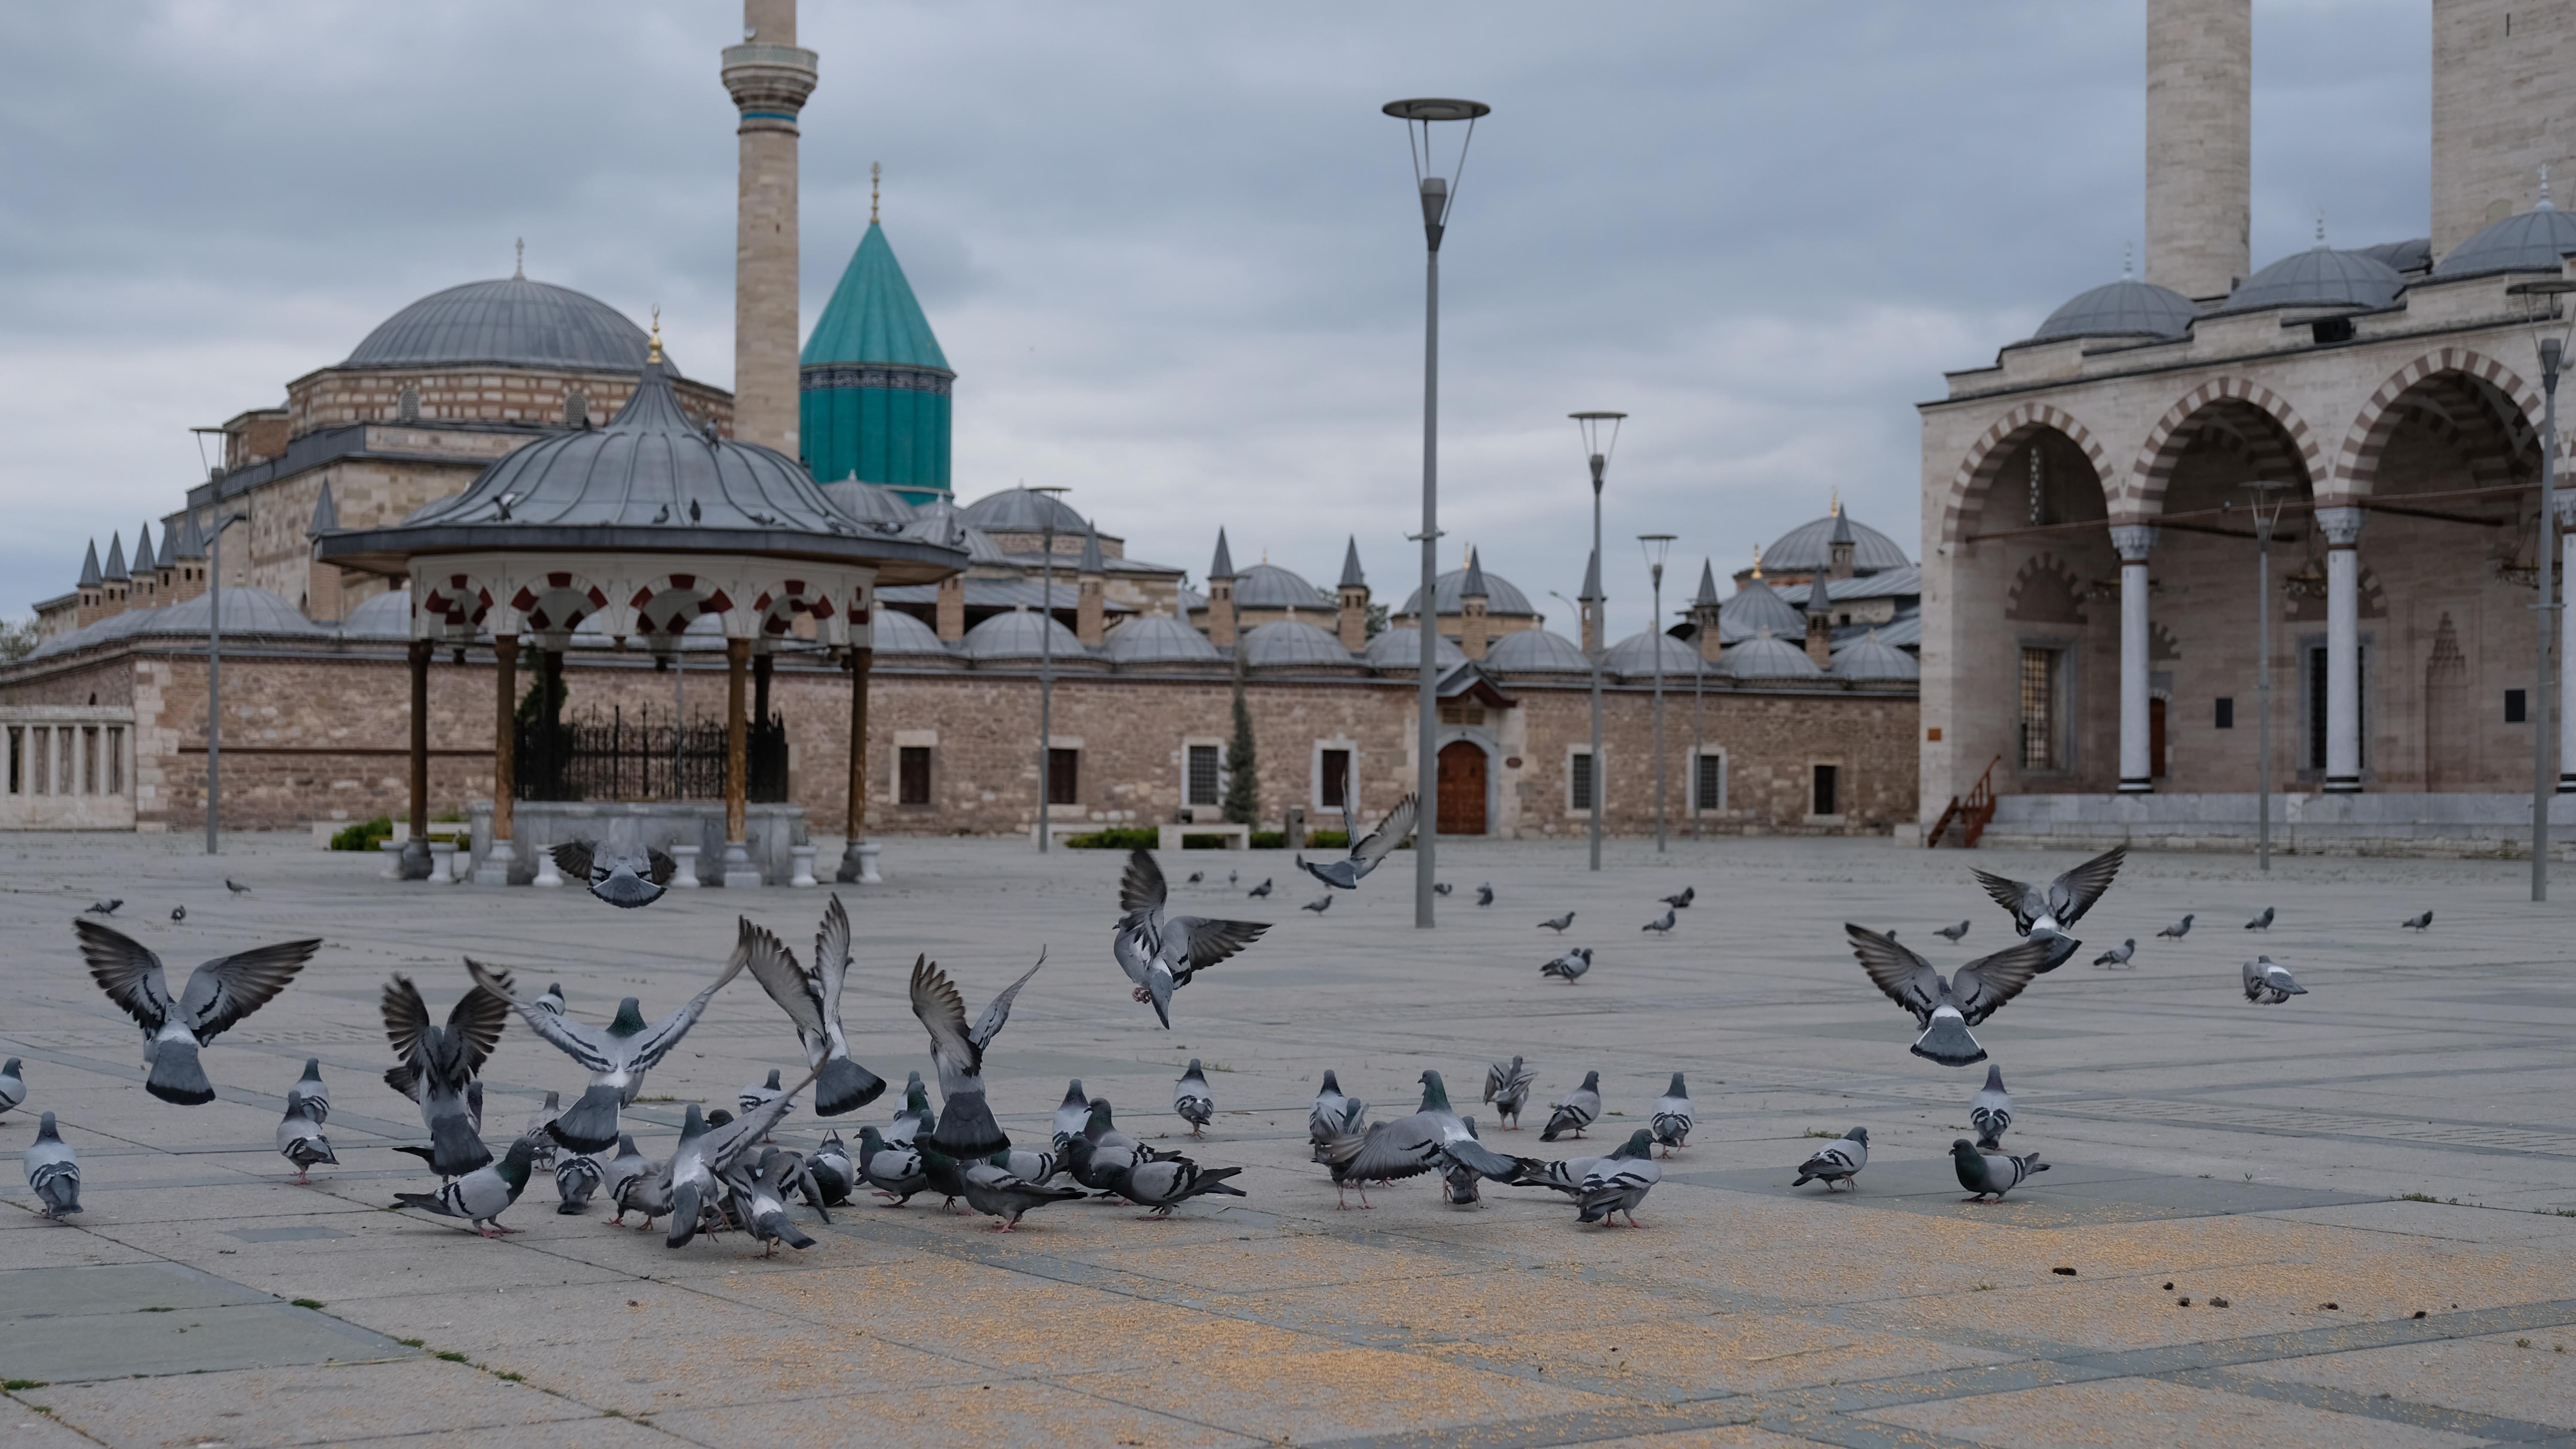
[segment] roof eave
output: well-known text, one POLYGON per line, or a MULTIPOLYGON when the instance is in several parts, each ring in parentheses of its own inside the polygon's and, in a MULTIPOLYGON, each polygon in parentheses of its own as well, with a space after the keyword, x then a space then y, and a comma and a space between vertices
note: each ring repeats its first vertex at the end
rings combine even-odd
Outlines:
POLYGON ((316 539, 320 559, 388 577, 408 574, 412 558, 469 552, 574 553, 588 552, 730 554, 864 566, 876 569, 880 585, 931 583, 963 571, 968 560, 964 551, 917 540, 820 535, 794 530, 747 530, 634 526, 429 525, 368 530, 343 530, 316 539))

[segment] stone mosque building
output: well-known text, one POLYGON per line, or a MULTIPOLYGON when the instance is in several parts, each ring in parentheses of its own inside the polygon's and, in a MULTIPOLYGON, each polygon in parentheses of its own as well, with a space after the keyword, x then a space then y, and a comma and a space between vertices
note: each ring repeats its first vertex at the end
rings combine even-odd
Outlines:
MULTIPOLYGON (((2544 339, 2565 339, 2573 299, 2548 294, 2576 252, 2576 216, 2553 206, 2549 177, 2576 182, 2566 121, 2576 109, 2576 9, 2495 0, 2433 0, 2429 230, 2409 239, 2318 237, 2311 247, 2254 266, 2249 254, 2250 0, 2148 0, 2145 268, 2073 297, 1987 365, 1949 373, 1946 394, 1922 405, 1922 822, 2020 837, 2242 845, 2255 833, 2259 763, 2269 753, 2278 838, 2318 849, 2497 849, 2528 840, 2536 750, 2553 749, 2559 790, 2575 787, 2567 672, 2537 698, 2535 629, 2576 629, 2576 612, 2537 624, 2538 582, 2562 560, 2541 504, 2544 339), (2266 592, 2258 595, 2257 499, 2277 505, 2266 592), (2258 732, 2267 680, 2271 733, 2258 732)), ((2558 528, 2576 520, 2560 491, 2558 528)))
MULTIPOLYGON (((950 442, 958 378, 874 213, 814 327, 796 344, 796 114, 821 71, 795 39, 793 0, 749 0, 745 40, 723 56, 743 157, 734 392, 690 380, 678 361, 698 349, 577 290, 523 274, 455 286, 400 308, 338 361, 286 383, 284 406, 246 410, 220 428, 221 458, 161 516, 85 555, 70 591, 36 605, 44 640, 0 674, 0 825, 192 830, 204 819, 209 572, 220 518, 224 823, 236 827, 469 816, 482 878, 524 880, 568 807, 641 798, 728 800, 717 849, 772 834, 1027 833, 1218 819, 1238 689, 1254 722, 1260 825, 1381 812, 1412 787, 1419 627, 1440 635, 1439 828, 1446 834, 1546 837, 1585 831, 1597 774, 1605 825, 1624 834, 1654 829, 1656 680, 1664 699, 1666 816, 1675 832, 1882 833, 1915 820, 1922 572, 1899 543, 1833 507, 1763 550, 1723 596, 1713 566, 1680 578, 1668 627, 1611 638, 1599 583, 1562 558, 1528 588, 1469 551, 1432 592, 1381 593, 1365 564, 1410 556, 1401 539, 1350 540, 1336 570, 1303 575, 1207 518, 1205 569, 1131 558, 1114 524, 1020 487, 957 501, 950 442), (1604 683, 1604 758, 1590 758, 1590 694, 1596 662, 1604 683), (1553 584, 1579 596, 1579 617, 1554 622, 1535 605, 1553 584), (1043 770, 1037 736, 1041 672, 1054 680, 1043 770)), ((756 841, 736 866, 777 881, 784 862, 756 841)), ((1643 600, 1608 600, 1606 613, 1635 618, 1643 600)))

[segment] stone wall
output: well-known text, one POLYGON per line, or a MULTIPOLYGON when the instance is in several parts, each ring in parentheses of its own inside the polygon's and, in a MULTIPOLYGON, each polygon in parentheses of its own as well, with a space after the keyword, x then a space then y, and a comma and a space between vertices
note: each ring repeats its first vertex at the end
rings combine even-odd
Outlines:
MULTIPOLYGON (((557 426, 564 424, 566 394, 577 390, 586 396, 589 421, 595 426, 608 422, 631 394, 637 380, 633 374, 516 367, 332 368, 312 372, 287 384, 289 428, 294 436, 339 423, 399 420, 400 393, 408 386, 419 391, 419 418, 426 421, 463 420, 502 421, 557 426)), ((729 393, 688 379, 673 378, 673 388, 691 419, 715 418, 719 432, 731 437, 734 401, 729 393)))

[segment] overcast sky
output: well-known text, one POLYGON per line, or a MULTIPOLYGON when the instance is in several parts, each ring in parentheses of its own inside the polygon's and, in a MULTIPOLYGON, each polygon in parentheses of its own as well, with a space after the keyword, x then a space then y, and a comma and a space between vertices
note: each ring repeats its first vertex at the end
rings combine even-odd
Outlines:
MULTIPOLYGON (((1267 556, 1329 587, 1351 532, 1382 601, 1409 589, 1419 508, 1422 243, 1402 128, 1377 108, 1398 95, 1486 100, 1443 254, 1443 563, 1473 543, 1561 626, 1580 579, 1589 511, 1572 410, 1628 411, 1606 498, 1614 632, 1646 622, 1638 532, 1678 534, 1667 607, 1712 555, 1723 575, 1840 492, 1852 514, 1919 551, 1917 403, 2118 266, 2141 232, 2143 0, 1798 4, 1267 6, 807 3, 800 37, 821 59, 802 139, 804 319, 814 319, 865 226, 869 162, 885 164, 887 232, 957 373, 955 487, 965 501, 1018 481, 1055 484, 1135 555, 1203 572, 1220 522, 1241 565, 1267 556)), ((188 428, 282 401, 287 380, 340 359, 380 320, 428 291, 509 273, 513 238, 526 238, 528 275, 591 293, 640 320, 658 302, 670 351, 689 376, 730 386, 735 116, 716 75, 739 10, 701 3, 204 3, 0 7, 0 425, 1 613, 70 587, 84 543, 169 511, 203 468, 188 428)), ((2255 25, 2254 263, 2305 245, 2319 208, 2343 246, 2427 232, 2428 0, 2260 0, 2255 25)))

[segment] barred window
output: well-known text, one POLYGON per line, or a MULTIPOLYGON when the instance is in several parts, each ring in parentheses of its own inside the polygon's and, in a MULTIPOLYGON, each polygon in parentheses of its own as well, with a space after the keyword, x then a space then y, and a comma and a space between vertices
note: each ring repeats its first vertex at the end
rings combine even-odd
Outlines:
POLYGON ((1725 809, 1724 756, 1717 754, 1703 754, 1695 757, 1693 800, 1695 809, 1701 811, 1719 811, 1725 809))
POLYGON ((926 746, 902 746, 898 752, 898 805, 927 805, 931 803, 932 749, 926 746))
POLYGON ((1050 805, 1070 805, 1079 803, 1079 750, 1071 748, 1049 748, 1048 756, 1047 800, 1050 805))
POLYGON ((2061 650, 2041 647, 2025 647, 2020 654, 2020 764, 2024 770, 2052 770, 2060 767, 2056 742, 2061 650))
POLYGON ((1568 757, 1568 809, 1582 811, 1595 808, 1597 801, 1592 755, 1587 751, 1574 751, 1568 757))
POLYGON ((1192 806, 1213 806, 1221 803, 1221 774, 1220 747, 1211 744, 1187 746, 1186 803, 1192 806))

